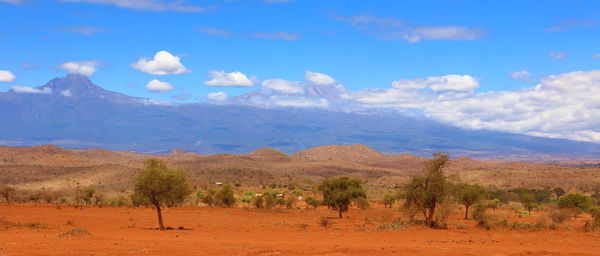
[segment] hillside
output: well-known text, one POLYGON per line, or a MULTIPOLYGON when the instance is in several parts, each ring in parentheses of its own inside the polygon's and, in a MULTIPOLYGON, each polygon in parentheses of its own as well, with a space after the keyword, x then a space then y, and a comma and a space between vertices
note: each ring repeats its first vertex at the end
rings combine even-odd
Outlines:
MULTIPOLYGON (((11 120, 0 127, 0 141, 9 146, 30 146, 50 144, 72 149, 101 148, 111 150, 155 154, 167 153, 176 148, 193 153, 210 155, 224 153, 247 154, 259 148, 270 148, 288 154, 324 145, 350 145, 361 144, 387 154, 409 154, 428 157, 432 152, 443 151, 453 155, 477 158, 496 158, 522 160, 529 159, 597 159, 600 152, 600 144, 537 137, 482 130, 467 130, 439 123, 423 118, 414 118, 391 112, 343 112, 304 108, 261 108, 235 104, 221 105, 203 103, 177 104, 134 97, 102 89, 83 75, 70 75, 54 79, 37 89, 55 93, 34 94, 10 91, 0 93, 0 120, 11 120), (69 96, 61 95, 61 91, 70 91, 69 96), (514 159, 523 155, 526 159, 514 159)), ((350 156, 354 159, 378 158, 374 152, 366 150, 350 156)), ((91 157, 102 152, 80 153, 91 157)), ((332 153, 331 158, 342 157, 343 153, 332 153)), ((120 156, 114 154, 113 158, 119 161, 120 156)))
MULTIPOLYGON (((77 187, 92 186, 109 193, 128 193, 132 186, 133 179, 143 166, 144 160, 153 157, 164 159, 172 167, 185 170, 190 174, 190 178, 195 187, 206 187, 217 181, 251 187, 269 184, 315 186, 322 178, 334 176, 348 176, 360 178, 367 181, 367 187, 373 191, 385 191, 405 183, 411 175, 423 168, 426 158, 409 155, 390 155, 381 153, 363 145, 341 145, 323 146, 301 151, 288 155, 270 148, 262 148, 248 154, 240 155, 232 154, 200 155, 179 150, 161 155, 147 155, 128 152, 111 151, 102 149, 72 150, 49 145, 30 147, 0 147, 0 183, 14 186, 20 189, 33 190, 69 191, 77 187)), ((460 157, 451 161, 446 168, 447 173, 456 175, 465 181, 477 183, 493 188, 509 188, 526 187, 530 188, 563 187, 568 190, 592 192, 600 188, 600 169, 594 165, 587 168, 527 162, 509 162, 497 160, 479 160, 460 157)))

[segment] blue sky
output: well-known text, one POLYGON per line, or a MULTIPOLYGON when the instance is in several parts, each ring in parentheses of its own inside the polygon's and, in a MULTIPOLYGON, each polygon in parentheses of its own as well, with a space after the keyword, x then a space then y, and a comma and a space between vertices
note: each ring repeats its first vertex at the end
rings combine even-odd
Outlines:
MULTIPOLYGON (((199 1, 141 0, 0 0, 0 71, 9 71, 13 76, 0 81, 0 91, 8 91, 14 86, 39 87, 52 78, 70 73, 83 73, 103 88, 135 96, 180 102, 206 101, 209 94, 220 93, 228 98, 266 88, 265 81, 276 78, 278 88, 328 83, 307 79, 307 70, 324 75, 346 90, 341 96, 345 101, 320 100, 318 106, 353 103, 353 107, 412 109, 422 111, 429 117, 463 127, 493 129, 551 137, 562 137, 590 141, 600 141, 596 123, 575 126, 569 129, 559 128, 563 123, 548 125, 550 117, 535 124, 523 125, 512 120, 523 111, 531 113, 518 120, 523 122, 551 112, 564 111, 565 117, 581 112, 580 99, 574 96, 543 104, 538 100, 508 114, 498 112, 491 116, 475 113, 465 102, 488 105, 486 101, 497 102, 516 93, 522 103, 528 96, 517 93, 521 90, 533 90, 538 83, 560 96, 557 86, 543 84, 559 76, 578 71, 594 72, 600 66, 600 1, 449 1, 257 0, 199 1), (223 71, 230 83, 218 81, 209 86, 210 71, 223 71), (166 51, 169 64, 152 63, 152 58, 160 51, 166 51), (435 89, 439 79, 445 80, 445 86, 459 86, 449 90, 435 89), (451 110, 460 114, 448 114, 440 110, 460 103, 462 107, 451 110), (447 80, 449 75, 461 76, 454 82, 447 80), (563 104, 574 105, 568 109, 556 109, 563 104), (418 104, 406 99, 410 96, 420 100, 418 104), (281 84, 287 81, 301 81, 297 84, 281 84), (393 81, 405 81, 394 88, 393 81), (140 61, 147 64, 134 67, 140 61), (536 112, 543 105, 543 112, 536 112)), ((596 91, 595 73, 578 74, 589 80, 584 95, 596 91)), ((581 122, 591 117, 582 113, 576 121, 581 122)), ((564 78, 558 82, 580 81, 580 78, 564 78)))

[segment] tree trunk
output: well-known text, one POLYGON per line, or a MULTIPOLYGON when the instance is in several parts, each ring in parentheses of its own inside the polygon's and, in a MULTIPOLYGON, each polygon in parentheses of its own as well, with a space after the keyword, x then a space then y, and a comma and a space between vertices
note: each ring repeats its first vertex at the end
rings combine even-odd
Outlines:
POLYGON ((163 224, 161 209, 160 205, 155 205, 156 210, 157 212, 159 224, 159 228, 160 230, 164 230, 165 228, 163 224))
POLYGON ((342 219, 342 207, 338 207, 339 209, 339 218, 342 219))
POLYGON ((466 206, 465 217, 464 217, 466 221, 468 218, 469 205, 464 205, 466 206))
MULTIPOLYGON (((428 226, 432 227, 433 225, 433 219, 436 206, 435 202, 430 209, 429 214, 426 219, 426 222, 428 226)), ((436 200, 435 198, 434 196, 434 200, 436 200)))

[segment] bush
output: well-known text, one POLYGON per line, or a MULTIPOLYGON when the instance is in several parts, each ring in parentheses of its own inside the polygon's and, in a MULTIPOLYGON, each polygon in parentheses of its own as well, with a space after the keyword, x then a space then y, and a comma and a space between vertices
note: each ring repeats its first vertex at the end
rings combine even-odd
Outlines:
POLYGON ((225 185, 222 189, 215 194, 215 200, 217 204, 223 206, 227 207, 231 207, 234 206, 236 202, 233 189, 230 185, 225 185))
POLYGON ((388 193, 384 195, 382 203, 383 203, 386 208, 391 208, 394 202, 398 199, 397 194, 392 192, 388 192, 388 193))
POLYGON ((587 221, 584 227, 584 230, 587 231, 596 231, 600 230, 600 207, 595 207, 591 209, 591 211, 593 219, 592 221, 587 221))
POLYGON ((288 195, 285 200, 285 204, 288 209, 289 209, 293 208, 296 204, 297 200, 297 197, 293 195, 288 195))
POLYGON ((590 197, 584 195, 578 194, 569 194, 565 196, 564 196, 559 199, 557 203, 560 208, 571 208, 575 210, 578 214, 582 212, 589 212, 592 208, 594 204, 594 200, 590 197))
POLYGON ((552 222, 556 224, 560 224, 574 216, 576 213, 573 209, 567 208, 563 208, 559 209, 556 209, 549 212, 548 216, 552 221, 552 222))
POLYGON ((359 208, 360 209, 364 210, 370 208, 370 205, 367 199, 365 198, 358 198, 356 201, 356 203, 359 208))
POLYGON ((394 231, 402 230, 406 230, 408 225, 406 222, 399 218, 398 218, 391 223, 385 223, 380 225, 375 229, 378 230, 396 230, 394 231))
POLYGON ((259 209, 264 208, 264 204, 263 195, 255 195, 252 200, 252 204, 255 208, 259 209))
POLYGON ((210 207, 214 206, 216 204, 216 200, 215 197, 217 192, 216 191, 212 189, 209 189, 205 191, 199 191, 197 194, 197 198, 203 203, 209 206, 210 207))
POLYGON ((316 208, 321 205, 321 201, 311 196, 310 196, 306 198, 305 201, 309 207, 316 208))

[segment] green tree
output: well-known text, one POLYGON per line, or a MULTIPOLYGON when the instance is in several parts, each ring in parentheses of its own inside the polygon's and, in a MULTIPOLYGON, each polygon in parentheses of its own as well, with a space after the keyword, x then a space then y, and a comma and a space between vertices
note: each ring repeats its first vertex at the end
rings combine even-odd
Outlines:
POLYGON ((594 200, 590 197, 580 194, 569 194, 565 196, 564 196, 559 199, 557 203, 560 208, 570 208, 575 210, 578 214, 582 212, 589 212, 592 208, 594 205, 594 200))
POLYGON ((496 211, 499 206, 500 206, 501 202, 500 200, 496 198, 496 199, 489 200, 487 201, 487 205, 488 207, 493 209, 494 213, 496 211))
POLYGON ((535 194, 532 194, 529 193, 521 195, 521 202, 524 208, 531 214, 531 211, 538 206, 537 200, 536 199, 535 194))
POLYGON ((187 181, 187 177, 186 173, 182 171, 169 169, 163 161, 156 159, 148 159, 145 164, 145 169, 136 177, 134 192, 132 199, 136 205, 151 205, 155 207, 158 216, 159 228, 164 231, 164 228, 161 210, 162 207, 172 207, 182 202, 191 191, 190 187, 187 181))
POLYGON ((394 202, 396 202, 398 198, 397 194, 393 192, 389 192, 385 194, 383 198, 383 203, 386 208, 391 208, 394 202))
POLYGON ((438 204, 443 202, 448 198, 450 190, 450 183, 442 170, 449 160, 449 156, 441 153, 435 153, 433 159, 427 161, 425 168, 418 174, 412 177, 411 181, 404 187, 405 207, 409 208, 413 207, 422 213, 424 217, 426 226, 435 226, 434 219, 435 211, 438 204))
POLYGON ((564 195, 566 194, 565 190, 562 188, 558 187, 558 188, 553 189, 553 193, 554 193, 557 199, 559 199, 564 195))
POLYGON ((218 204, 223 206, 230 207, 234 206, 236 202, 233 188, 229 185, 225 185, 221 190, 216 193, 215 198, 218 204))
POLYGON ((456 185, 456 198, 459 203, 465 206, 465 219, 468 219, 469 207, 483 199, 484 199, 486 191, 485 188, 479 185, 475 184, 460 183, 456 185))
POLYGON ((356 200, 362 198, 366 198, 366 193, 362 185, 362 181, 358 179, 351 179, 348 177, 340 177, 336 178, 331 178, 325 179, 318 189, 323 195, 323 204, 329 206, 333 209, 337 210, 339 214, 339 218, 342 218, 342 213, 347 211, 351 203, 356 200))

